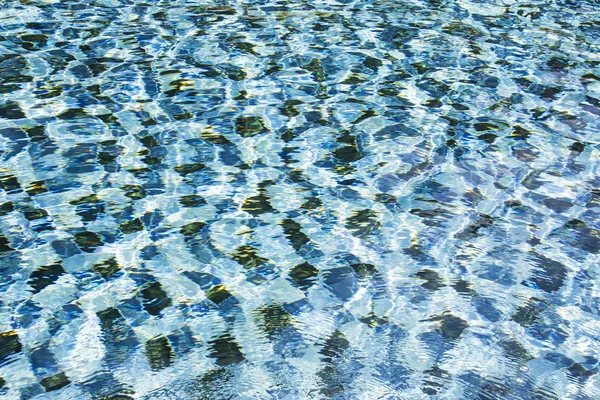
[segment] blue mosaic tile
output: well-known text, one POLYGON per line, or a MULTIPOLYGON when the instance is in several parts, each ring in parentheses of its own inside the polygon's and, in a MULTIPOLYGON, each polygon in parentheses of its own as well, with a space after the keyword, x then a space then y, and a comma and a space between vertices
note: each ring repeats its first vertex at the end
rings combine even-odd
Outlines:
POLYGON ((0 2, 0 395, 7 399, 537 399, 595 399, 600 397, 600 299, 598 286, 600 243, 600 6, 594 0, 412 0, 226 1, 208 0, 7 0, 0 2))

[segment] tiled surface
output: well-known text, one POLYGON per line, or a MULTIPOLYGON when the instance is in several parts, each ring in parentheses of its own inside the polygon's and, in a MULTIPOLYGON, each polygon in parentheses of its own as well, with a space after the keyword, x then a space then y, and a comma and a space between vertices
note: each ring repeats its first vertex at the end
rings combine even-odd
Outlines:
POLYGON ((600 393, 598 308, 600 88, 600 7, 594 1, 271 1, 9 0, 0 2, 0 396, 11 399, 592 399, 600 393))

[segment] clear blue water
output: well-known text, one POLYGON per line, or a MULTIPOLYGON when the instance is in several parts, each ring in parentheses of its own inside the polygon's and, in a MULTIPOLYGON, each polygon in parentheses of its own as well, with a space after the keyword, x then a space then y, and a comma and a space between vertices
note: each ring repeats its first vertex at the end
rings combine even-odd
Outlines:
POLYGON ((5 0, 0 3, 0 393, 1 399, 475 399, 600 399, 600 321, 599 317, 600 187, 600 6, 596 1, 536 0, 379 1, 5 0))

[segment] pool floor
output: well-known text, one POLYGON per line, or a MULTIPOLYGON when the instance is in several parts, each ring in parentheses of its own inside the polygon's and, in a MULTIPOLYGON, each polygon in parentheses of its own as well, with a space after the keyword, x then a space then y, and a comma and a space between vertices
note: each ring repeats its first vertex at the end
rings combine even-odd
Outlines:
POLYGON ((154 400, 309 399, 600 400, 600 4, 592 0, 271 0, 0 0, 0 399, 154 400))

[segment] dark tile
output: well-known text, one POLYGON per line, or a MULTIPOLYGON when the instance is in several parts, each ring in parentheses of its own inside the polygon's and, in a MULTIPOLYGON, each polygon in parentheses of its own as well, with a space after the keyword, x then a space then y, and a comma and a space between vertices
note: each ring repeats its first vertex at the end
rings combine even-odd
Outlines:
POLYGON ((53 391, 58 390, 70 384, 71 382, 64 372, 59 373, 53 376, 41 379, 40 383, 44 388, 47 393, 53 391))
POLYGON ((18 334, 14 331, 9 331, 0 333, 0 365, 4 365, 10 360, 12 356, 20 352, 23 347, 19 340, 18 334))

